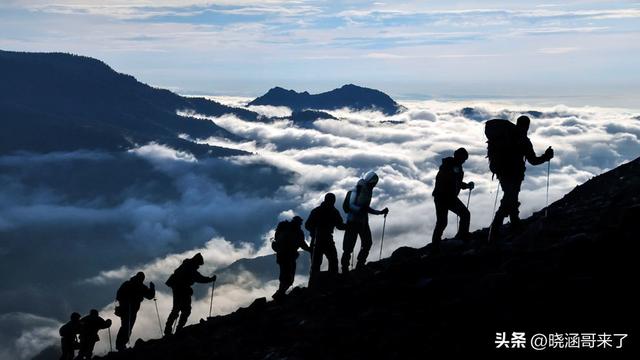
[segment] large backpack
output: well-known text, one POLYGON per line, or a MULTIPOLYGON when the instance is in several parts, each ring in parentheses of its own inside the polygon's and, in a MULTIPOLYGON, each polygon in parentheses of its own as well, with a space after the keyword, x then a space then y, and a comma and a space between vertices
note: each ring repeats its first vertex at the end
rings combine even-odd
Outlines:
POLYGON ((487 155, 489 162, 489 168, 493 174, 503 173, 510 164, 508 162, 510 157, 512 157, 512 152, 516 150, 518 138, 517 128, 515 124, 507 120, 501 119, 493 119, 485 122, 485 135, 487 138, 487 155))
POLYGON ((165 283, 165 284, 171 288, 173 288, 176 286, 180 286, 186 282, 186 270, 185 268, 186 264, 189 260, 190 259, 185 259, 179 267, 172 273, 165 283))
POLYGON ((274 239, 271 244, 272 248, 276 253, 286 248, 287 237, 289 233, 290 229, 290 222, 285 220, 280 222, 279 222, 276 228, 274 239))
POLYGON ((350 211, 350 204, 349 206, 350 201, 350 197, 353 191, 351 190, 349 190, 346 194, 346 195, 343 201, 342 207, 345 213, 349 213, 350 211))

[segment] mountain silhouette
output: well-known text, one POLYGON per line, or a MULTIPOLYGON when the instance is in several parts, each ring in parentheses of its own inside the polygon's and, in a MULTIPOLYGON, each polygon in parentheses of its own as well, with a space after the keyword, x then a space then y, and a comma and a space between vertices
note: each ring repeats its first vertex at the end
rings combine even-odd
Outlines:
MULTIPOLYGON (((430 246, 418 249, 401 247, 388 258, 368 264, 333 283, 321 275, 315 288, 296 288, 281 302, 268 302, 263 298, 231 314, 203 320, 168 338, 137 342, 134 348, 125 352, 108 354, 104 359, 230 359, 378 359, 424 358, 436 354, 485 354, 534 352, 530 346, 525 349, 496 349, 496 333, 524 332, 528 339, 535 334, 596 333, 632 333, 635 319, 631 316, 639 301, 635 286, 635 253, 631 248, 637 237, 636 225, 640 215, 640 157, 579 186, 555 203, 524 220, 522 232, 511 233, 507 224, 502 232, 505 236, 500 246, 486 245, 488 229, 474 231, 470 245, 452 240, 443 241, 440 255, 431 255, 430 246)), ((626 347, 614 351, 633 353, 634 340, 627 339, 626 347)), ((582 349, 597 352, 606 350, 582 349)))
POLYGON ((212 116, 218 116, 229 113, 247 120, 257 120, 257 114, 248 110, 229 107, 203 98, 183 97, 169 91, 152 87, 137 81, 134 77, 116 72, 104 63, 92 58, 61 53, 31 53, 0 51, 0 137, 0 154, 18 151, 43 152, 80 150, 78 149, 124 150, 148 143, 153 141, 191 152, 196 156, 213 155, 234 155, 240 151, 199 144, 185 140, 183 134, 191 138, 206 138, 212 136, 234 139, 238 138, 212 122, 177 115, 175 111, 184 110, 212 116))
POLYGON ((271 89, 265 94, 251 101, 248 105, 260 105, 285 106, 290 108, 295 111, 311 109, 322 110, 333 110, 347 107, 356 110, 377 110, 387 115, 397 114, 405 109, 393 100, 390 96, 378 90, 357 86, 352 84, 348 84, 336 89, 326 92, 318 94, 310 94, 306 92, 299 93, 293 90, 289 90, 279 87, 275 87, 271 89))

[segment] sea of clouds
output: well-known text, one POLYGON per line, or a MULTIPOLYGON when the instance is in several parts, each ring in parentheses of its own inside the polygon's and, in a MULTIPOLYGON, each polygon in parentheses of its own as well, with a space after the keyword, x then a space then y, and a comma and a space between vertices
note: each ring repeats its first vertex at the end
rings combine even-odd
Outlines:
MULTIPOLYGON (((440 161, 459 147, 465 147, 471 156, 464 165, 466 181, 475 181, 470 203, 472 230, 488 226, 491 220, 497 186, 488 169, 483 120, 499 117, 513 120, 523 113, 535 110, 529 134, 538 155, 551 145, 557 154, 550 164, 549 202, 557 200, 581 182, 640 155, 640 112, 636 110, 596 107, 538 106, 503 102, 439 101, 401 101, 408 111, 387 117, 376 111, 328 110, 337 120, 321 119, 309 124, 295 124, 286 120, 265 121, 267 117, 290 115, 288 108, 263 106, 247 108, 265 115, 264 122, 249 122, 230 115, 214 118, 188 113, 205 121, 211 121, 244 139, 240 141, 216 138, 188 140, 247 151, 248 155, 219 159, 201 159, 153 142, 121 154, 90 152, 9 155, 0 157, 0 233, 6 241, 0 243, 1 271, 12 273, 0 290, 0 358, 28 359, 58 340, 57 329, 72 310, 87 313, 91 307, 120 325, 113 313, 115 290, 124 281, 141 269, 158 287, 157 303, 162 323, 171 308, 171 291, 162 283, 183 259, 201 251, 206 261, 201 270, 206 274, 222 269, 237 260, 271 254, 269 239, 278 220, 298 214, 305 218, 329 190, 338 196, 338 208, 346 191, 352 188, 363 173, 374 169, 381 178, 374 192, 373 208, 390 208, 382 253, 385 257, 401 246, 421 247, 429 243, 435 220, 431 193, 440 161)), ((252 271, 239 269, 216 285, 213 303, 214 315, 227 314, 261 296, 271 296, 278 281, 265 279, 252 271)), ((523 218, 546 206, 547 165, 529 166, 521 194, 521 214, 523 218)), ((144 301, 131 340, 160 337, 160 331, 153 301, 144 301)), ((210 288, 197 285, 190 324, 208 315, 210 288)), ((368 259, 377 261, 384 218, 373 215, 370 221, 375 243, 368 259)), ((220 96, 213 99, 234 106, 244 106, 252 99, 220 96)), ((106 330, 95 350, 100 354, 110 349, 106 330)), ((445 236, 452 236, 456 230, 455 215, 451 214, 445 236)), ((336 244, 341 254, 342 231, 335 231, 336 244)), ((295 283, 306 284, 303 268, 295 283)), ((466 201, 466 190, 459 195, 466 201)))

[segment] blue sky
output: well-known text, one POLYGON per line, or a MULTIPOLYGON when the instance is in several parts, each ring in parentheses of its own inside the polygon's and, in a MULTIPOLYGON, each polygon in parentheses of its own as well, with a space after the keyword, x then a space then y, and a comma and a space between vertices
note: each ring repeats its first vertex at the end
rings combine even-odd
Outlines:
POLYGON ((255 96, 276 85, 299 90, 322 91, 352 83, 379 88, 398 98, 505 97, 533 101, 633 106, 640 94, 640 1, 549 1, 396 1, 392 2, 299 0, 295 1, 263 0, 120 0, 102 1, 80 0, 4 0, 0 5, 0 48, 5 50, 70 52, 100 58, 119 71, 132 74, 144 82, 185 93, 221 94, 255 96))

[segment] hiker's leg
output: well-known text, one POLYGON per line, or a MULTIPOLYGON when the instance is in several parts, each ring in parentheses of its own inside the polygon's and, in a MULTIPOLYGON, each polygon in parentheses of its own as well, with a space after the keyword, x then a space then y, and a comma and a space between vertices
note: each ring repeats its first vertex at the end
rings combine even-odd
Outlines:
POLYGON ((179 299, 177 293, 173 288, 172 290, 173 300, 172 309, 168 316, 165 327, 164 334, 168 335, 172 334, 173 329, 173 325, 176 319, 178 318, 180 310, 179 307, 179 299))
POLYGON ((181 292, 180 297, 179 303, 180 317, 177 324, 176 328, 176 332, 182 329, 185 325, 191 312, 191 293, 186 291, 185 292, 181 292))
POLYGON ((323 246, 325 239, 317 239, 313 248, 312 262, 311 267, 311 276, 313 276, 320 271, 323 259, 324 251, 323 246))
POLYGON ((329 268, 328 270, 330 274, 338 274, 338 259, 336 247, 332 239, 325 247, 325 255, 327 256, 329 268))
POLYGON ((359 229, 359 233, 361 241, 361 248, 357 257, 357 267, 361 267, 365 264, 370 250, 372 246, 372 237, 370 228, 368 222, 362 223, 359 229))
POLYGON ((347 222, 343 240, 343 253, 341 258, 341 262, 342 268, 343 273, 348 271, 351 260, 351 255, 355 246, 355 243, 357 239, 358 233, 356 228, 357 224, 353 222, 347 222))
POLYGON ((447 225, 448 221, 448 211, 449 211, 447 202, 434 196, 434 200, 436 212, 436 225, 435 225, 432 237, 432 248, 437 251, 439 248, 442 235, 447 225))
POLYGON ((460 199, 456 198, 452 205, 450 210, 454 213, 459 216, 459 227, 458 232, 455 237, 458 239, 465 241, 469 238, 470 215, 469 211, 464 204, 460 199))
POLYGON ((521 186, 523 179, 514 179, 513 184, 513 188, 512 190, 514 194, 513 197, 514 197, 512 206, 509 213, 510 220, 511 224, 515 227, 520 227, 519 208, 520 204, 519 199, 519 193, 521 189, 521 186))
POLYGON ((121 322, 121 325, 117 334, 116 339, 116 350, 122 350, 126 348, 126 344, 129 340, 130 335, 129 332, 129 314, 125 311, 120 318, 121 322))

